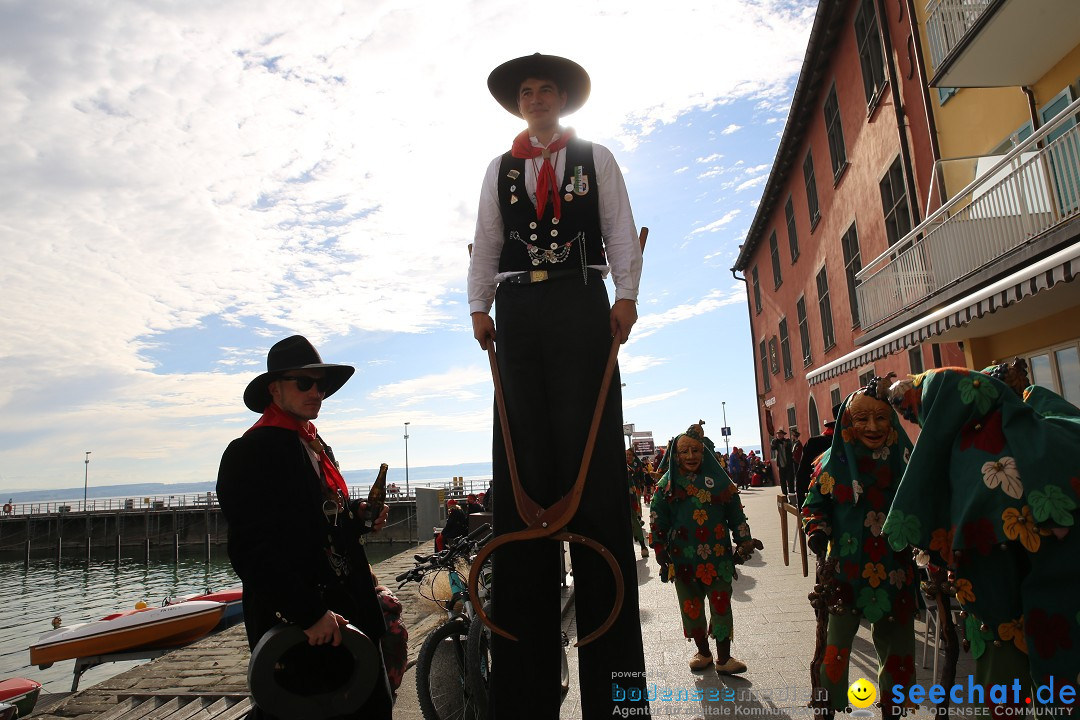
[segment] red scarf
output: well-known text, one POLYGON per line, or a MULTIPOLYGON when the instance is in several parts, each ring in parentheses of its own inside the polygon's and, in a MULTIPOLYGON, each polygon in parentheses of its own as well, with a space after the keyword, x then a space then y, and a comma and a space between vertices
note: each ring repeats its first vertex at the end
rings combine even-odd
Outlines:
POLYGON ((262 416, 245 434, 249 433, 257 428, 266 426, 275 427, 296 431, 301 439, 318 457, 327 484, 332 492, 340 491, 346 500, 349 496, 347 486, 340 472, 328 455, 322 443, 317 437, 316 427, 310 422, 303 422, 282 410, 279 406, 272 402, 266 408, 262 416))
POLYGON ((522 131, 513 141, 511 153, 514 158, 533 159, 543 155, 542 168, 538 173, 536 191, 536 201, 537 220, 542 219, 550 194, 553 198, 554 217, 561 220, 561 198, 554 170, 554 161, 550 156, 565 148, 574 134, 573 129, 566 129, 560 137, 545 148, 536 147, 532 144, 528 130, 522 131))

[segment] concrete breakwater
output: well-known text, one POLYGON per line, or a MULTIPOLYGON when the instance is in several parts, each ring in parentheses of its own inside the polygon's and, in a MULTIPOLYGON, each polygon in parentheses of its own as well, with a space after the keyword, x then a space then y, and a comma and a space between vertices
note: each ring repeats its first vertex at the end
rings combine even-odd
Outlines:
MULTIPOLYGON (((21 554, 28 562, 31 557, 70 557, 105 552, 115 553, 117 557, 145 556, 146 560, 163 552, 175 552, 205 549, 208 555, 212 547, 225 545, 227 537, 227 523, 219 506, 212 501, 202 505, 168 506, 163 502, 141 507, 136 506, 73 512, 64 505, 52 506, 47 511, 0 515, 0 552, 8 555, 21 554)), ((412 499, 388 502, 390 509, 388 524, 371 542, 404 542, 416 537, 415 503, 412 499)))

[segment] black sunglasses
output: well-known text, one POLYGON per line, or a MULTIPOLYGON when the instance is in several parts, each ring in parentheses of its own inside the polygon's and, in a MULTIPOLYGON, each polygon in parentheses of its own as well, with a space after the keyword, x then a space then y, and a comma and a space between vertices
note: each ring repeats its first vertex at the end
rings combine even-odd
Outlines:
POLYGON ((299 392, 306 392, 310 390, 314 384, 317 386, 319 391, 324 393, 329 391, 332 382, 327 378, 316 378, 305 376, 279 376, 278 380, 287 380, 294 381, 299 392))

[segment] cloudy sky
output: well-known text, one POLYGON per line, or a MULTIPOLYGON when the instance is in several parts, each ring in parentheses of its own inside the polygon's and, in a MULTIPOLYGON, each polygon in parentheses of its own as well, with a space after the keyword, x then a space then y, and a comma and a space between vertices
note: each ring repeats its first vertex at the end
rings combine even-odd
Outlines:
POLYGON ((266 351, 276 340, 298 332, 311 338, 327 361, 354 364, 358 373, 325 407, 319 421, 345 469, 404 464, 403 423, 410 422, 409 463, 414 466, 484 461, 490 458, 491 384, 485 356, 471 337, 464 283, 481 179, 490 159, 505 151, 524 123, 500 108, 486 91, 486 76, 501 61, 538 51, 572 57, 590 72, 594 88, 587 106, 565 120, 582 136, 611 147, 624 171, 637 223, 650 227, 637 327, 621 354, 626 420, 664 440, 700 418, 718 441, 724 401, 734 445, 758 445, 745 289, 729 271, 755 211, 782 130, 816 6, 815 0, 588 1, 530 13, 504 0, 55 0, 0 0, 0 490, 75 487, 83 481, 84 451, 91 450, 90 483, 212 481, 223 447, 257 418, 241 404, 242 389, 265 367, 266 351))

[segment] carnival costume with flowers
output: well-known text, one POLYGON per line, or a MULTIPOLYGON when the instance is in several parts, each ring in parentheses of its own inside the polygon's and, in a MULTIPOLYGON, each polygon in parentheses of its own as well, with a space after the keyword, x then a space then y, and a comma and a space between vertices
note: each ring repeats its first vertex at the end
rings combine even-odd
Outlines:
MULTIPOLYGON (((829 540, 827 562, 835 564, 835 586, 827 591, 830 602, 826 646, 821 668, 821 682, 834 709, 843 709, 847 703, 849 653, 862 616, 871 622, 873 642, 879 659, 878 684, 879 688, 908 687, 914 682, 914 614, 916 609, 915 574, 911 550, 890 548, 882 531, 912 446, 894 411, 876 397, 878 379, 848 397, 841 406, 831 447, 815 460, 807 496, 802 508, 803 528, 811 547, 824 548, 824 538, 829 540), (866 446, 857 436, 852 417, 870 406, 887 412, 891 424, 883 444, 877 450, 866 446)), ((884 691, 880 699, 888 701, 884 691)))
POLYGON ((884 531, 894 547, 908 544, 930 551, 931 562, 948 567, 954 594, 964 610, 961 627, 976 663, 976 680, 989 686, 1030 677, 1036 686, 1080 684, 1080 537, 1075 530, 1080 492, 1080 411, 1049 390, 1035 385, 1024 390, 983 373, 959 368, 932 370, 894 385, 889 396, 906 418, 922 425, 922 431, 884 531))
POLYGON ((659 482, 651 503, 651 541, 662 570, 667 562, 667 579, 673 580, 678 594, 685 638, 696 640, 700 646, 710 634, 719 644, 730 641, 734 632, 730 602, 732 578, 737 577, 735 570, 739 549, 733 549, 733 543, 748 556, 754 544, 737 488, 715 458, 711 441, 704 437, 699 426, 695 425, 671 441, 664 460, 674 457, 679 439, 688 436, 704 444, 705 449, 698 472, 685 474, 673 460, 659 482), (711 622, 706 626, 706 598, 711 616, 711 622))

